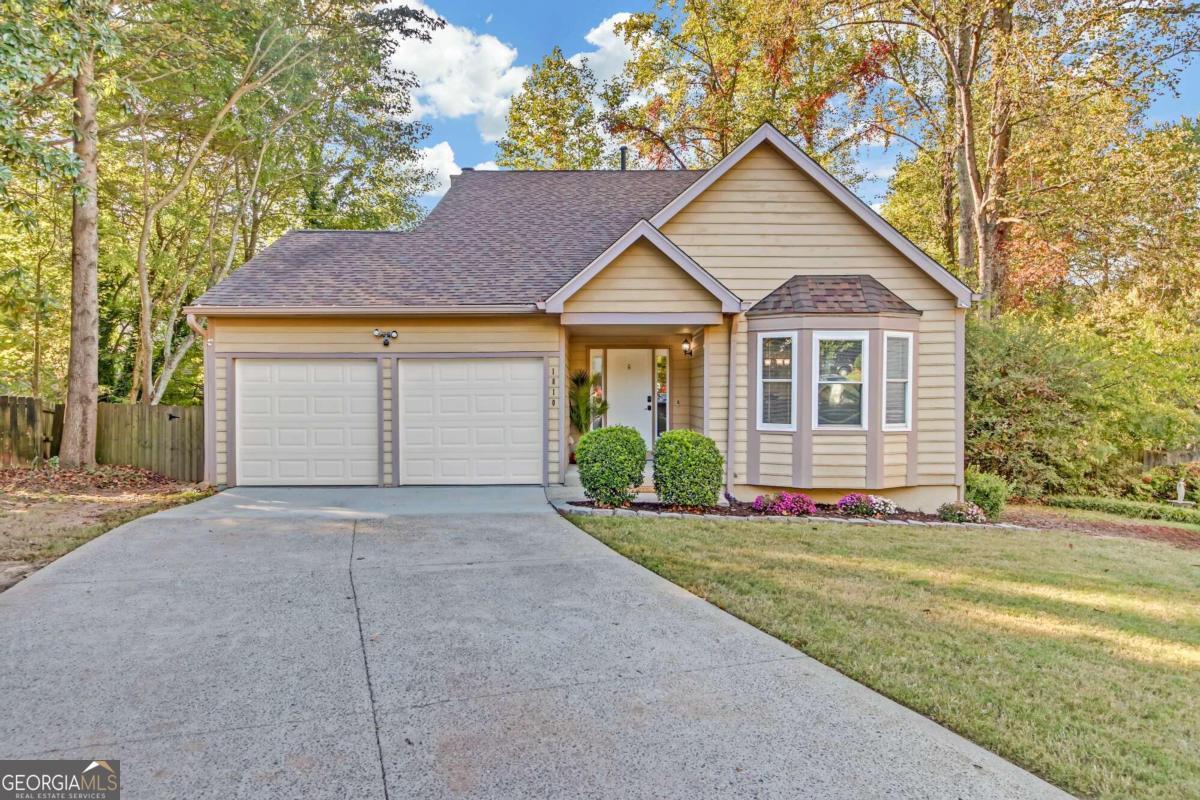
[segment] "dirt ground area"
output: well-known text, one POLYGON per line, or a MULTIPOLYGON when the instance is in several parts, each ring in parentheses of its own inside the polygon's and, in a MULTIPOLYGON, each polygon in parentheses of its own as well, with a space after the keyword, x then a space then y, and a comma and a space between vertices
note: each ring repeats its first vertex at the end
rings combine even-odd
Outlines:
POLYGON ((121 466, 100 466, 90 470, 67 470, 48 467, 0 468, 0 591, 6 589, 37 569, 112 528, 146 514, 199 499, 211 491, 199 485, 177 481, 140 468, 121 466))
POLYGON ((1135 538, 1158 541, 1189 549, 1200 549, 1200 528, 1182 523, 1163 522, 1129 519, 1099 512, 1038 506, 1010 506, 1003 511, 1002 521, 1037 528, 1064 530, 1098 536, 1135 538))

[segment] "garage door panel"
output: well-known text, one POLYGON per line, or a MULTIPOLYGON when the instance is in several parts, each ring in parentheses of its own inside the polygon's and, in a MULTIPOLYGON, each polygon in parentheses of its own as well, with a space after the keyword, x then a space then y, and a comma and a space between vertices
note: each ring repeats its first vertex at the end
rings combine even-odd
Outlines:
POLYGON ((400 361, 402 409, 400 436, 401 482, 408 483, 541 483, 543 438, 542 421, 543 366, 540 359, 465 359, 400 361))
POLYGON ((378 367, 374 360, 292 359, 238 359, 237 364, 237 480, 243 485, 348 484, 374 484, 378 482, 378 367))

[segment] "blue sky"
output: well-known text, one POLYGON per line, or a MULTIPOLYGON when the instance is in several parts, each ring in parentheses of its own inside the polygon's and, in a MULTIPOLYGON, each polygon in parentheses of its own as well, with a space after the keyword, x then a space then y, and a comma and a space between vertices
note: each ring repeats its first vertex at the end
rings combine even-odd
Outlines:
MULTIPOLYGON (((537 0, 499 0, 485 4, 463 0, 424 0, 427 9, 434 11, 449 23, 428 43, 404 43, 396 58, 397 65, 414 72, 422 83, 415 97, 417 115, 432 127, 423 149, 426 164, 442 178, 438 191, 424 200, 432 206, 448 186, 448 176, 463 167, 494 168, 495 142, 502 135, 509 98, 528 74, 529 66, 537 62, 557 43, 568 56, 584 54, 602 81, 619 69, 627 51, 612 31, 613 23, 629 12, 649 8, 649 3, 606 0, 578 3, 537 0)), ((1160 121, 1200 113, 1200 65, 1193 64, 1184 75, 1178 96, 1159 97, 1151 111, 1151 120, 1160 121)), ((867 202, 878 203, 885 194, 892 164, 903 151, 895 147, 890 150, 873 149, 862 153, 862 167, 873 177, 857 188, 867 202)))

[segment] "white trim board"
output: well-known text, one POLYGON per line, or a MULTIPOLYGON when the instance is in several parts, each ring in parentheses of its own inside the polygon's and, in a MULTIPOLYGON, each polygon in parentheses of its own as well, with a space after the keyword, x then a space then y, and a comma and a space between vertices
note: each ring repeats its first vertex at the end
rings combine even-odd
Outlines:
POLYGON ((736 313, 741 310, 742 300, 704 269, 648 221, 640 220, 580 272, 546 299, 544 306, 547 313, 563 314, 564 303, 618 257, 640 240, 645 239, 685 272, 718 300, 724 313, 736 313))
POLYGON ((656 229, 661 228, 730 169, 761 144, 769 144, 822 187, 830 195, 956 298, 958 307, 968 308, 973 298, 972 290, 900 233, 875 211, 812 159, 799 147, 769 123, 764 123, 754 133, 650 219, 651 225, 656 229))

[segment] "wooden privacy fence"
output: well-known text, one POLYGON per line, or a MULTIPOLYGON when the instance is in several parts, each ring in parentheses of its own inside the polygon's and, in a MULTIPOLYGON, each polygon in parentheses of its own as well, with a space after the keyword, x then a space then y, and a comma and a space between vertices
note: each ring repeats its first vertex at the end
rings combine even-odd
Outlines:
MULTIPOLYGON (((103 464, 118 464, 142 467, 179 480, 198 482, 204 479, 204 416, 202 407, 128 405, 103 403, 98 406, 96 462, 103 464)), ((28 464, 57 455, 61 441, 63 406, 32 398, 0 396, 0 465, 28 464)))

